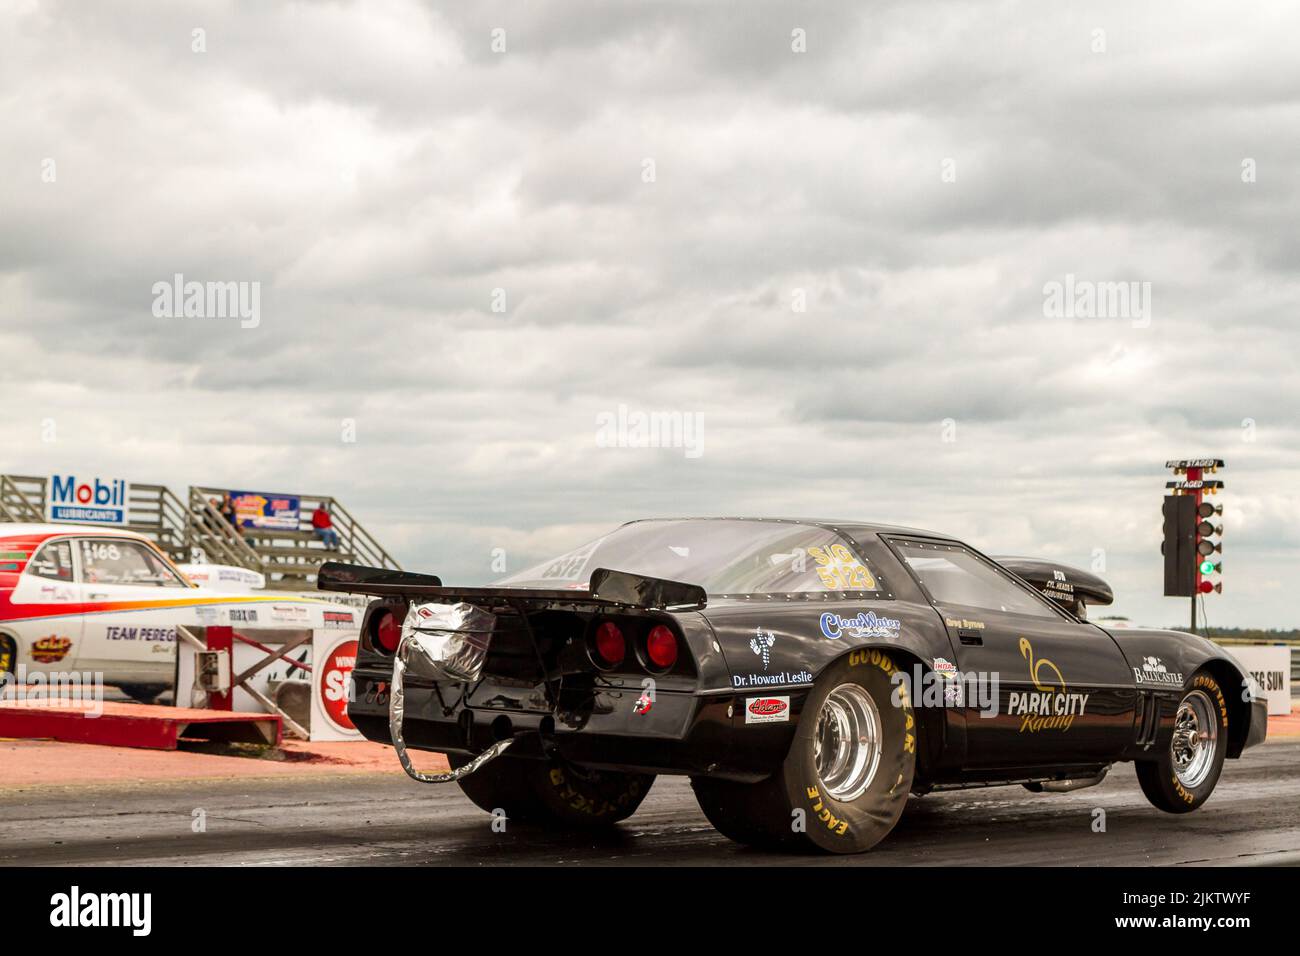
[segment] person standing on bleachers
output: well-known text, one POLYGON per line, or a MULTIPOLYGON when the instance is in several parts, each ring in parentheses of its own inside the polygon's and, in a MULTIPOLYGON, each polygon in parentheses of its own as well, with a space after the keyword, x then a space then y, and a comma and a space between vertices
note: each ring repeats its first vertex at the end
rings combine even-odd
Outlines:
POLYGON ((218 509, 222 516, 232 527, 237 533, 242 535, 242 530, 238 514, 234 503, 229 491, 223 493, 223 497, 219 504, 218 509))
POLYGON ((312 518, 312 525, 315 533, 322 541, 327 549, 337 550, 339 546, 339 535, 333 526, 328 503, 322 502, 314 512, 312 518))

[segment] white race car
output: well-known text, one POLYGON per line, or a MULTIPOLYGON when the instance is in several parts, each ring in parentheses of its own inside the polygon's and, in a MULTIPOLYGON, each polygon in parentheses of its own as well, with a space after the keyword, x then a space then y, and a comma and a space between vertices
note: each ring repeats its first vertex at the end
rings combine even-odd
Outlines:
POLYGON ((0 678, 10 673, 103 673, 103 681, 142 701, 152 701, 173 682, 177 626, 230 625, 251 628, 355 628, 356 610, 344 604, 275 593, 232 593, 228 587, 197 586, 145 536, 122 529, 51 524, 0 524, 0 678))

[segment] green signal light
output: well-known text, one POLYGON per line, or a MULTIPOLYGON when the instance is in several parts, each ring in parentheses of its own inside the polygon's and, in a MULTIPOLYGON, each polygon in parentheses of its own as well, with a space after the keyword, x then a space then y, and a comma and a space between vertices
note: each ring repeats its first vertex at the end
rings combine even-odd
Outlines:
POLYGON ((1199 567, 1201 574, 1206 575, 1211 574, 1215 572, 1215 566, 1213 562, 1207 560, 1202 562, 1199 567))

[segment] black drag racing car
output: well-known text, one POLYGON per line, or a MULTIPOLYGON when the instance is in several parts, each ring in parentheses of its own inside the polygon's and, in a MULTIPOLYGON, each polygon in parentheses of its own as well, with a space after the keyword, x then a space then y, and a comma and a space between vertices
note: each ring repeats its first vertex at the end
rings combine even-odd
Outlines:
POLYGON ((1081 600, 1108 603, 1110 589, 1092 574, 1031 559, 1006 559, 1013 571, 952 538, 923 531, 846 521, 712 518, 634 521, 595 541, 485 588, 444 587, 436 576, 332 563, 321 568, 319 588, 375 595, 364 617, 349 717, 367 738, 393 744, 409 774, 426 782, 456 781, 475 804, 513 819, 556 824, 612 824, 633 814, 658 774, 688 774, 704 814, 724 835, 746 844, 863 852, 890 832, 911 793, 1019 783, 1035 791, 1065 791, 1099 783, 1115 761, 1134 761, 1143 790, 1157 809, 1178 813, 1196 809, 1211 795, 1225 761, 1265 738, 1267 717, 1240 664, 1207 639, 1172 631, 1101 628, 1070 612, 1081 600), (447 753, 452 770, 431 776, 412 769, 407 748, 447 753))

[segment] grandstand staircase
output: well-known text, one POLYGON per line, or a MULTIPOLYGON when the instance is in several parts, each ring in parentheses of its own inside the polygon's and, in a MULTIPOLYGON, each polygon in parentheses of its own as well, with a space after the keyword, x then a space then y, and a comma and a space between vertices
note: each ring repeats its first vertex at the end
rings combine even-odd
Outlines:
MULTIPOLYGON (((127 529, 147 535, 176 562, 234 565, 263 573, 269 589, 294 591, 313 588, 319 565, 330 560, 349 561, 400 570, 398 563, 338 500, 331 496, 295 495, 301 502, 299 528, 291 530, 236 529, 211 502, 221 500, 227 489, 191 486, 184 501, 164 485, 131 483, 127 529), (340 542, 338 550, 326 549, 311 529, 311 512, 328 504, 340 542)), ((0 474, 0 522, 44 522, 48 478, 0 474)))

